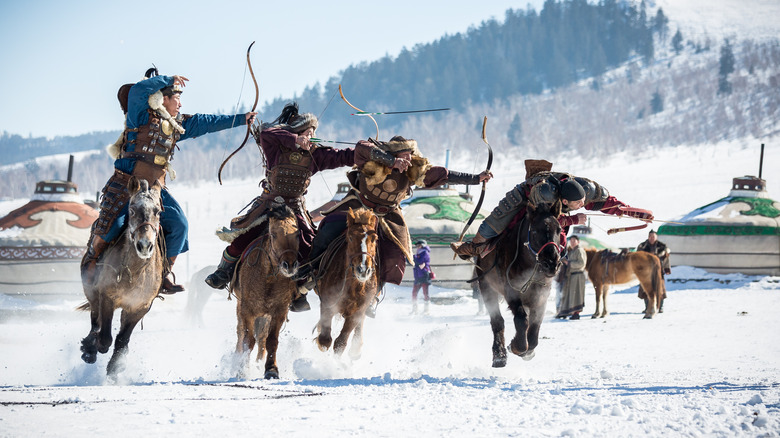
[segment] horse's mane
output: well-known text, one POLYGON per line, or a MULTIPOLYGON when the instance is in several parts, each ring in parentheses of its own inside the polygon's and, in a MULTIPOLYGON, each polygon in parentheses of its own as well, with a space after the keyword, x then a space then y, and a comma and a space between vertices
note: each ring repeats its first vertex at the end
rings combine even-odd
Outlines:
POLYGON ((354 223, 364 225, 369 224, 372 217, 373 217, 373 213, 368 210, 361 209, 359 210, 353 210, 351 216, 354 223))
POLYGON ((294 216, 294 212, 288 205, 284 204, 275 204, 268 212, 269 218, 278 219, 285 219, 294 216))

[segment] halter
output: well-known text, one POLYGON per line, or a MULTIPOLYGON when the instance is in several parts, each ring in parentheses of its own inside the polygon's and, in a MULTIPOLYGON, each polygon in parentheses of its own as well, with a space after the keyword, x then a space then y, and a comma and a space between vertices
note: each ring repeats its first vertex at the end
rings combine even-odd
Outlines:
POLYGON ((527 239, 524 245, 528 248, 535 257, 538 264, 539 260, 539 254, 549 245, 553 245, 557 251, 559 255, 565 255, 565 246, 559 244, 551 241, 546 242, 537 252, 531 247, 530 240, 531 228, 529 227, 527 239))
POLYGON ((155 224, 149 221, 147 221, 140 224, 132 231, 130 235, 134 240, 136 237, 136 232, 137 232, 141 229, 146 226, 148 226, 152 227, 155 231, 156 234, 157 227, 155 224))

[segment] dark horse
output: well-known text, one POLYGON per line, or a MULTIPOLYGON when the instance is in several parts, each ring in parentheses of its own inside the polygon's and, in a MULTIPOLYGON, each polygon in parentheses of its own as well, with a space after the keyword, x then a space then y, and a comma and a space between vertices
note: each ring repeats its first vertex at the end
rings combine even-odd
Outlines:
POLYGON ((504 335, 504 322, 499 305, 499 298, 503 296, 512 312, 516 333, 510 344, 510 351, 526 360, 532 359, 539 339, 539 333, 552 283, 558 269, 564 247, 561 243, 561 227, 556 218, 547 206, 541 206, 534 209, 529 204, 526 214, 518 226, 509 228, 497 242, 494 250, 476 260, 478 270, 482 273, 478 280, 485 304, 490 316, 493 335, 493 367, 505 367, 507 359, 504 335))
POLYGON ((91 283, 87 278, 83 279, 84 292, 88 301, 77 308, 90 311, 91 327, 89 334, 82 340, 82 359, 87 363, 95 363, 98 352, 106 354, 112 343, 112 322, 114 310, 122 308, 120 329, 116 337, 114 352, 107 366, 107 375, 112 379, 125 368, 124 359, 127 353, 130 337, 135 326, 147 313, 161 289, 164 255, 158 241, 161 236, 160 221, 161 208, 160 187, 158 183, 150 188, 148 182, 132 177, 128 183, 128 188, 131 195, 128 205, 129 211, 126 229, 105 251, 98 265, 99 269, 91 283))
POLYGON ((321 274, 318 279, 316 291, 321 301, 317 342, 321 351, 327 351, 333 341, 333 352, 340 356, 346 347, 350 334, 354 331, 350 352, 351 357, 358 359, 362 345, 362 331, 366 310, 378 292, 379 268, 376 258, 378 238, 376 230, 378 219, 369 209, 362 208, 355 210, 349 209, 347 216, 347 228, 344 234, 332 243, 324 255, 320 265, 321 274), (344 323, 341 331, 334 343, 331 334, 332 317, 337 313, 343 315, 344 323))
POLYGON ((237 338, 236 352, 244 355, 239 375, 243 376, 248 358, 256 343, 258 347, 257 361, 266 355, 265 379, 279 378, 279 374, 276 359, 280 331, 287 318, 288 310, 297 288, 296 283, 291 277, 297 273, 299 265, 297 259, 299 245, 297 220, 292 210, 282 203, 273 207, 268 213, 268 232, 255 240, 243 254, 235 272, 232 292, 237 298, 237 338))

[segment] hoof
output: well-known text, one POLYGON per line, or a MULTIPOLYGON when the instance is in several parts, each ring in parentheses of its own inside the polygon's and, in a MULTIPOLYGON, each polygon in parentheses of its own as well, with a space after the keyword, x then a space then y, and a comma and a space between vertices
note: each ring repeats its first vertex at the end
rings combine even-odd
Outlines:
POLYGON ((524 361, 528 361, 532 360, 535 356, 535 352, 536 351, 532 350, 520 355, 521 357, 524 361))
POLYGON ((507 358, 505 357, 496 357, 498 358, 494 358, 492 363, 492 367, 497 368, 501 368, 505 367, 507 362, 507 358))
POLYGON ((595 314, 591 316, 592 319, 596 319, 600 317, 598 314, 595 314))
POLYGON ((279 375, 278 370, 274 369, 270 369, 265 371, 264 378, 267 379, 279 379, 279 375))
POLYGON ((645 319, 652 319, 653 317, 653 315, 646 315, 642 318, 645 319))
POLYGON ((97 355, 94 353, 89 353, 85 352, 81 355, 81 359, 85 362, 89 364, 95 364, 97 355))

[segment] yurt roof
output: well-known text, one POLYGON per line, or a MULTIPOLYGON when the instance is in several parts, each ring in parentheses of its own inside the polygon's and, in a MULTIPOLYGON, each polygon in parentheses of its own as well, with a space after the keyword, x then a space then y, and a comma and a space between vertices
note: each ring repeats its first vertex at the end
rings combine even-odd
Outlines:
POLYGON ((98 218, 98 212, 83 202, 78 195, 76 184, 68 181, 42 181, 37 183, 35 193, 29 202, 0 219, 0 247, 63 246, 85 246, 89 235, 90 226, 98 218))
POLYGON ((763 179, 749 176, 733 179, 732 188, 728 196, 696 209, 680 218, 674 221, 682 224, 667 224, 659 227, 658 235, 780 235, 780 203, 770 198, 765 188, 766 184, 763 179))
MULTIPOLYGON (((402 203, 405 219, 411 235, 415 238, 425 238, 430 243, 454 241, 461 232, 465 224, 471 216, 475 206, 469 195, 461 193, 452 188, 438 188, 434 189, 416 189, 412 197, 402 203)), ((481 222, 489 214, 481 210, 474 222, 469 228, 467 235, 474 235, 481 222)))

